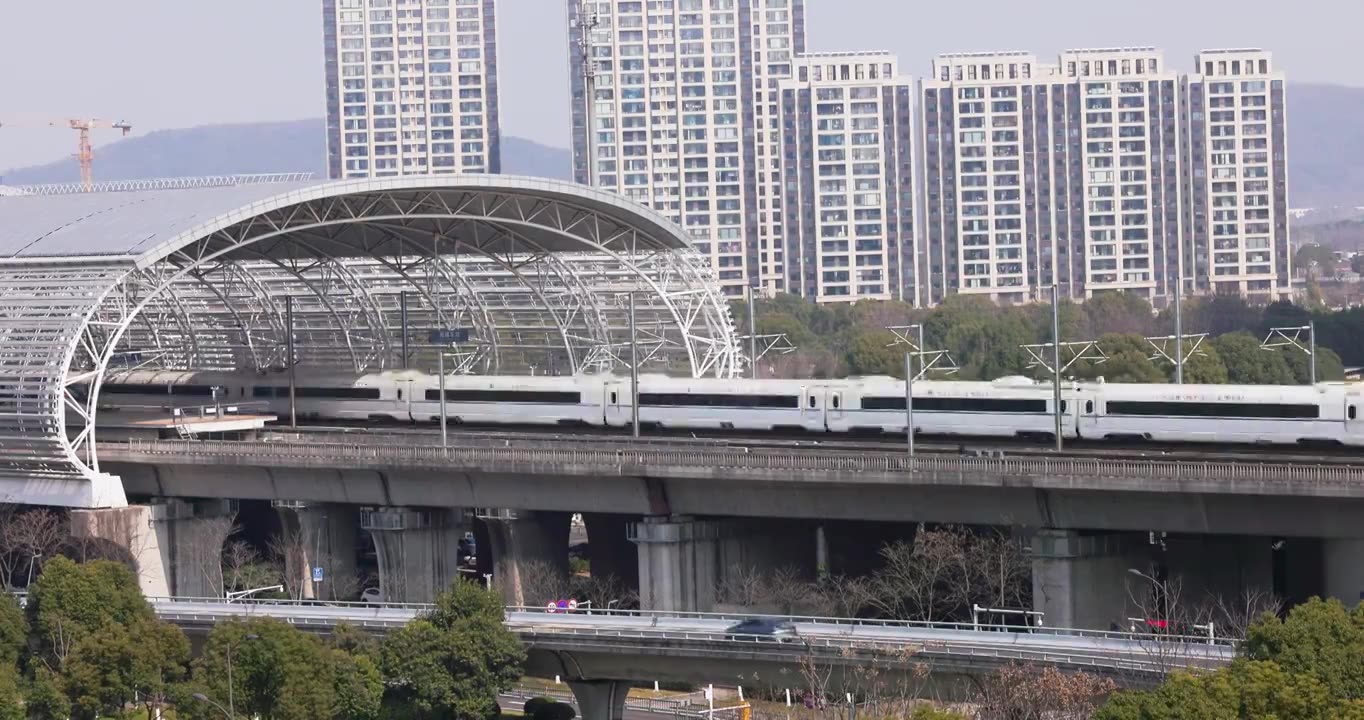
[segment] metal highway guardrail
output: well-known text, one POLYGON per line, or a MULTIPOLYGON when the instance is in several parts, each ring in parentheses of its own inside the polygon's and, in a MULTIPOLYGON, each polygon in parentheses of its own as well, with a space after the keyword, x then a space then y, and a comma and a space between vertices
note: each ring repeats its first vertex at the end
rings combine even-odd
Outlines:
MULTIPOLYGON (((985 630, 969 624, 815 617, 633 611, 550 613, 543 608, 507 607, 506 624, 527 643, 615 653, 628 649, 651 655, 668 648, 699 648, 715 655, 780 661, 811 652, 841 657, 860 653, 868 663, 878 657, 912 655, 979 663, 1030 662, 1096 670, 1159 674, 1178 668, 1207 668, 1225 664, 1235 657, 1238 643, 1230 639, 1049 628, 997 626, 985 630), (796 641, 780 643, 731 634, 727 629, 740 620, 754 617, 793 622, 797 633, 796 641)), ((148 598, 159 619, 183 626, 207 628, 232 618, 269 617, 310 630, 326 630, 342 623, 377 632, 394 630, 435 606, 428 604, 321 603, 314 601, 228 601, 217 598, 148 598)))
POLYGON ((134 440, 99 443, 101 459, 128 462, 188 461, 192 463, 258 466, 392 469, 396 467, 441 469, 474 467, 501 472, 555 468, 597 474, 634 475, 639 468, 668 469, 694 474, 698 471, 740 473, 883 474, 928 476, 927 483, 996 485, 1008 477, 1040 479, 1051 486, 1122 488, 1125 480, 1134 489, 1150 490, 1149 482, 1157 480, 1195 489, 1190 491, 1239 492, 1253 494, 1287 494, 1310 490, 1334 495, 1364 497, 1364 466, 1114 459, 1087 457, 983 457, 931 455, 911 458, 902 453, 808 449, 758 449, 727 446, 690 448, 635 446, 573 449, 561 441, 536 447, 479 442, 467 445, 454 442, 447 447, 425 445, 297 442, 134 440))

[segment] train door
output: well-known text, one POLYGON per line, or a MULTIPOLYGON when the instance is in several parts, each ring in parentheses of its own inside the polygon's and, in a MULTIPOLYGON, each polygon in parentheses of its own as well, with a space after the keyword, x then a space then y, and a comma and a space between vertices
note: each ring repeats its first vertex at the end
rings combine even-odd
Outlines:
POLYGON ((1364 445, 1364 416, 1361 416, 1361 410, 1364 410, 1364 396, 1353 392, 1347 392, 1344 396, 1344 404, 1345 432, 1346 444, 1355 446, 1364 445))
POLYGON ((824 409, 825 413, 826 423, 832 430, 834 425, 841 425, 844 418, 844 394, 841 390, 833 389, 828 389, 825 394, 825 405, 824 409))
POLYGON ((606 426, 622 426, 628 421, 630 397, 627 386, 619 380, 612 380, 604 383, 602 397, 603 419, 606 426))

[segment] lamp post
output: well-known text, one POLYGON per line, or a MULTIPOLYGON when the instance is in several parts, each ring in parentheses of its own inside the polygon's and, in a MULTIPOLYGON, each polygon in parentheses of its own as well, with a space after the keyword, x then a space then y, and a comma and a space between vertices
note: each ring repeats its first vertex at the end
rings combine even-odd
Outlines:
MULTIPOLYGON (((234 697, 234 688, 232 659, 233 645, 230 639, 226 645, 226 662, 228 681, 228 715, 232 720, 236 720, 234 697)), ((243 642, 259 639, 259 636, 255 634, 248 634, 242 637, 243 642)), ((221 706, 211 701, 207 701, 221 709, 221 706)))
POLYGON ((210 705, 218 710, 231 720, 236 720, 235 716, 226 708, 209 698, 204 693, 196 693, 191 696, 194 700, 210 705))
POLYGON ((1168 626, 1168 593, 1166 589, 1165 583, 1135 568, 1128 568, 1128 573, 1144 579, 1151 582, 1158 595, 1158 611, 1162 616, 1160 619, 1167 621, 1168 626))

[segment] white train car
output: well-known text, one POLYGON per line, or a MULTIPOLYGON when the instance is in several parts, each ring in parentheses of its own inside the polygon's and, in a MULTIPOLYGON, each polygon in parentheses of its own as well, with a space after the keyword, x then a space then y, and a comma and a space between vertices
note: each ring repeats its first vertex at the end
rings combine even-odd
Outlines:
MULTIPOLYGON (((820 384, 801 380, 735 380, 674 378, 658 375, 640 376, 639 409, 641 426, 680 429, 747 430, 767 431, 786 430, 826 431, 823 413, 824 394, 820 384)), ((630 378, 605 378, 606 423, 615 427, 626 427, 632 420, 630 378)))
POLYGON ((1091 385, 1096 403, 1080 408, 1079 435, 1087 439, 1244 444, 1327 444, 1364 445, 1364 418, 1359 418, 1360 391, 1338 384, 1320 384, 1313 386, 1142 385, 1114 383, 1091 385))
MULTIPOLYGON (((453 424, 485 424, 603 426, 606 414, 604 384, 601 378, 588 376, 525 376, 521 377, 495 376, 451 375, 445 381, 446 420, 453 424)), ((417 422, 437 422, 440 414, 439 376, 422 376, 404 394, 408 401, 410 417, 417 422)))
MULTIPOLYGON (((984 437, 1021 437, 1046 438, 1055 436, 1054 391, 1051 385, 1037 383, 1027 378, 1011 377, 988 382, 922 381, 913 384, 914 425, 918 434, 984 437)), ((906 429, 905 382, 891 377, 869 377, 830 383, 826 410, 826 425, 831 432, 878 432, 903 434, 906 429)), ((1074 385, 1063 386, 1062 435, 1076 437, 1076 418, 1070 404, 1083 392, 1074 385)))

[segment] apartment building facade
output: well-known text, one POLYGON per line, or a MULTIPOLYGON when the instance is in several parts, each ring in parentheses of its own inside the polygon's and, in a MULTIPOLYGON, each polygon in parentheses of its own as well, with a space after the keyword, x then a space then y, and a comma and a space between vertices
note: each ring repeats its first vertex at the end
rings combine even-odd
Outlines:
POLYGON ((1189 167, 1185 180, 1186 211, 1185 232, 1193 248, 1184 261, 1185 287, 1204 292, 1242 294, 1272 301, 1291 293, 1292 264, 1287 197, 1287 161, 1284 75, 1275 68, 1271 54, 1257 48, 1201 51, 1195 59, 1195 72, 1182 78, 1181 91, 1186 129, 1184 138, 1189 167))
POLYGON ((764 284, 775 291, 784 280, 781 241, 771 234, 780 231, 780 208, 776 82, 790 74, 793 56, 804 51, 804 0, 568 0, 574 165, 576 181, 620 193, 676 220, 692 238, 694 246, 716 271, 726 294, 742 295, 747 287, 764 284))
POLYGON ((412 174, 497 173, 501 170, 498 92, 496 9, 494 0, 323 0, 329 174, 334 178, 382 177, 412 174))
POLYGON ((933 303, 952 293, 983 294, 1001 302, 1022 302, 1047 297, 1054 282, 1065 297, 1082 298, 1104 290, 1127 290, 1153 298, 1165 292, 1167 258, 1178 251, 1181 241, 1178 76, 1167 70, 1159 52, 1149 48, 1066 51, 1056 64, 1040 63, 1035 56, 1020 52, 943 55, 934 61, 931 76, 920 81, 923 165, 924 258, 920 261, 929 274, 924 302, 933 303))
POLYGON ((915 266, 914 124, 912 117, 913 81, 900 76, 897 58, 889 53, 814 53, 797 58, 794 76, 780 82, 780 123, 783 151, 780 160, 785 220, 786 291, 821 302, 904 299, 915 297, 917 272, 915 266))

